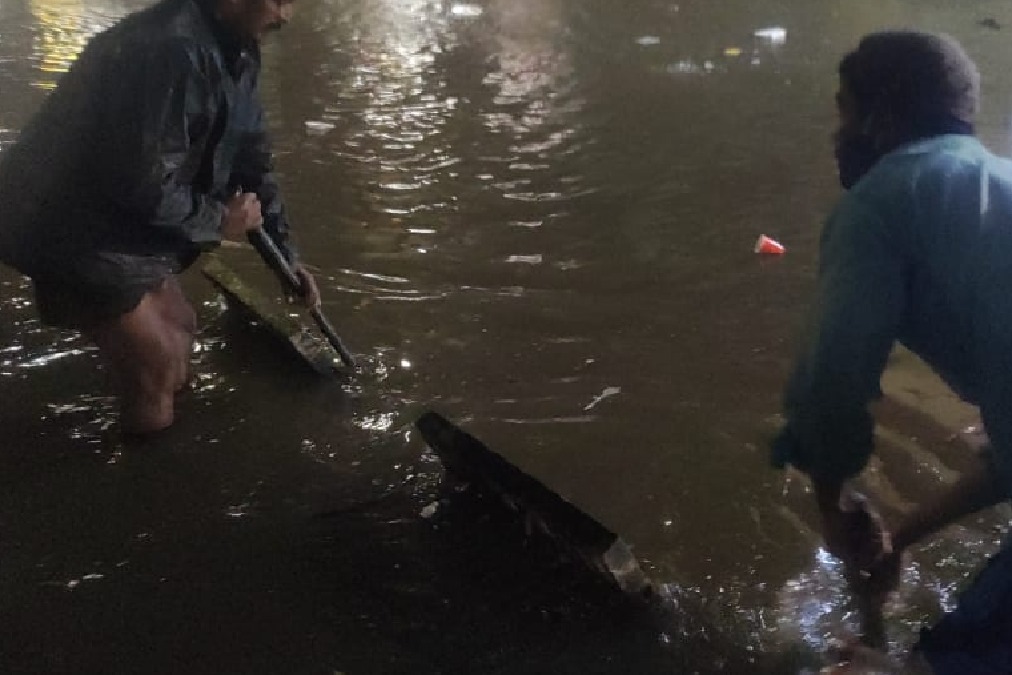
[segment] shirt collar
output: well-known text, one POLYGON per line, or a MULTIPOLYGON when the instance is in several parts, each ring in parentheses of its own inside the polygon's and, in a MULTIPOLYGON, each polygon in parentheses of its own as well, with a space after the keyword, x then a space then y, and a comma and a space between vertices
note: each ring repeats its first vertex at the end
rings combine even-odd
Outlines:
POLYGON ((258 58, 259 51, 256 44, 242 39, 238 34, 219 19, 215 11, 215 0, 194 0, 201 12, 221 50, 226 65, 233 76, 238 77, 249 60, 254 60, 258 58))

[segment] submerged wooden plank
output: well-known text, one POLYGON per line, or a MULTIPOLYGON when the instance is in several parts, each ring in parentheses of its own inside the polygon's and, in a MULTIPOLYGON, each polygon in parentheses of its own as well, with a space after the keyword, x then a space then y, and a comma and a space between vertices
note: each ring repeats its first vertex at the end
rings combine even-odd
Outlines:
POLYGON ((208 254, 201 271, 218 290, 225 295, 230 304, 251 315, 267 330, 291 346, 295 353, 316 372, 327 375, 336 373, 340 367, 340 356, 328 343, 311 332, 307 326, 279 308, 277 303, 269 300, 245 282, 215 254, 208 254))
POLYGON ((653 586, 626 542, 595 519, 490 449, 477 439, 436 413, 428 411, 416 421, 416 425, 428 445, 440 459, 446 471, 494 496, 526 522, 532 531, 539 532, 570 557, 582 563, 591 571, 626 594, 647 599, 653 595, 653 586))
POLYGON ((881 377, 881 387, 884 394, 902 405, 922 413, 950 434, 956 434, 971 426, 979 424, 979 413, 976 407, 963 401, 924 361, 903 347, 896 347, 890 355, 888 366, 881 377))

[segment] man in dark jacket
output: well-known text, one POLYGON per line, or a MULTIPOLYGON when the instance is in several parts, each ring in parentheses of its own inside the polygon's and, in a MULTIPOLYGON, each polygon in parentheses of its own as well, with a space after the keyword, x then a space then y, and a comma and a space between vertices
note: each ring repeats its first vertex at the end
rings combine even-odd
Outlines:
POLYGON ((272 165, 258 89, 260 39, 290 19, 293 0, 163 0, 94 37, 14 145, 0 157, 0 259, 33 279, 39 313, 45 323, 78 329, 95 341, 122 386, 122 427, 129 433, 155 432, 173 423, 174 395, 187 381, 196 316, 181 291, 176 275, 220 241, 244 239, 249 231, 262 225, 297 270, 310 305, 319 302, 315 281, 297 261, 272 165))
MULTIPOLYGON (((1012 494, 1012 161, 994 156, 972 134, 979 96, 979 74, 964 50, 951 38, 912 32, 870 34, 840 63, 839 124, 836 141, 841 182, 847 189, 822 231, 818 306, 808 338, 786 391, 786 425, 774 445, 774 459, 780 466, 789 462, 812 477, 827 548, 844 561, 859 592, 875 596, 896 585, 902 551, 962 516, 1009 499, 1012 494), (920 356, 962 397, 978 406, 990 440, 974 458, 969 469, 937 499, 926 501, 889 532, 848 496, 847 481, 863 469, 873 449, 873 421, 868 405, 880 395, 879 380, 892 347, 898 340, 920 356)), ((1012 551, 1007 545, 985 568, 960 600, 958 608, 921 636, 909 672, 961 675, 1012 672, 1012 551)))

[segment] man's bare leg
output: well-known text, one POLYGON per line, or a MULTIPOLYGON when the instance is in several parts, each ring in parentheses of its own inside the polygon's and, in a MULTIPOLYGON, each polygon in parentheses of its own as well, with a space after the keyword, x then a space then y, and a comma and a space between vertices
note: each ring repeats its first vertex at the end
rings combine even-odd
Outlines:
POLYGON ((168 277, 160 286, 144 295, 136 307, 126 314, 93 327, 89 333, 110 365, 121 389, 121 426, 126 433, 147 434, 167 428, 174 421, 174 396, 187 382, 196 321, 194 311, 185 298, 176 277, 168 277))
POLYGON ((160 305, 163 317, 168 324, 176 327, 174 333, 177 344, 178 376, 174 391, 179 392, 189 383, 191 368, 191 358, 196 330, 196 314, 183 293, 177 278, 174 276, 169 278, 159 291, 165 295, 164 301, 160 305))

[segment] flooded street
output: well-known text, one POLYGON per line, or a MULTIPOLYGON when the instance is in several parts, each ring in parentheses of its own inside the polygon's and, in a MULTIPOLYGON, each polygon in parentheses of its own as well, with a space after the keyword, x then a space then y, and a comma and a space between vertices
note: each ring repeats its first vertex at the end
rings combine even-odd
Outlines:
MULTIPOLYGON (((769 469, 766 445, 779 426, 779 402, 803 314, 811 302, 821 221, 839 194, 831 148, 837 61, 867 31, 900 26, 948 32, 961 40, 983 73, 980 137, 999 154, 1012 154, 1012 73, 1007 66, 1012 7, 997 0, 762 0, 627 0, 298 0, 295 21, 265 45, 264 93, 283 188, 303 260, 318 276, 325 312, 360 361, 359 372, 323 381, 230 311, 196 265, 183 279, 200 319, 194 383, 180 403, 180 422, 149 448, 126 446, 117 435, 114 400, 94 349, 74 334, 40 326, 27 280, 4 268, 0 275, 0 673, 484 673, 797 673, 853 620, 838 566, 819 546, 814 508, 801 477, 769 469), (679 598, 679 618, 645 622, 591 596, 486 522, 424 509, 436 501, 443 471, 411 426, 425 409, 441 412, 628 540, 651 578, 679 598), (784 257, 757 257, 752 246, 763 232, 788 246, 784 257)), ((878 454, 863 482, 891 517, 942 487, 962 466, 959 432, 976 418, 906 354, 898 351, 885 380, 878 454)), ((9 145, 90 36, 142 4, 133 0, 0 0, 0 152, 9 145)), ((915 552, 889 616, 891 647, 898 652, 943 608, 1004 531, 1001 514, 989 514, 949 530, 915 552)), ((248 250, 226 249, 219 255, 265 292, 281 297, 276 282, 248 250)))

